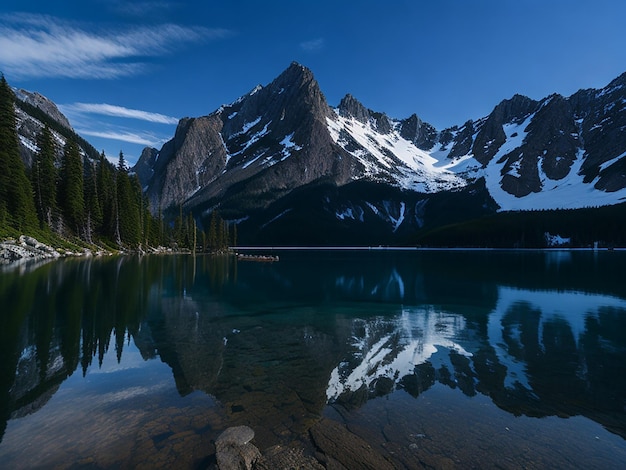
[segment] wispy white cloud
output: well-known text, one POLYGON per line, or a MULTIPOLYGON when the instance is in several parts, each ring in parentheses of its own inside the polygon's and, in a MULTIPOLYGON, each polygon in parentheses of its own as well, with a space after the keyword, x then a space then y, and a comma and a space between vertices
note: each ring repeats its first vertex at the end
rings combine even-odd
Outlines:
POLYGON ((138 74, 146 69, 147 64, 141 60, 147 57, 156 57, 170 53, 187 44, 228 37, 232 33, 225 29, 212 29, 201 27, 188 27, 172 24, 166 24, 151 28, 140 26, 102 31, 92 26, 75 24, 53 17, 42 15, 13 14, 0 16, 0 70, 14 77, 57 77, 110 79, 138 74))
POLYGON ((164 140, 157 138, 153 135, 145 133, 139 133, 119 130, 103 131, 97 131, 89 129, 78 129, 77 132, 79 135, 83 135, 118 141, 154 147, 164 144, 164 140))
POLYGON ((325 42, 324 38, 316 38, 318 39, 314 39, 300 43, 300 48, 308 52, 316 52, 322 50, 325 44, 325 42))
POLYGON ((60 110, 65 114, 73 115, 86 113, 87 114, 96 114, 115 117, 135 119, 154 123, 167 124, 178 124, 178 118, 165 115, 159 113, 155 113, 102 103, 98 104, 94 103, 75 103, 67 105, 59 105, 60 110))

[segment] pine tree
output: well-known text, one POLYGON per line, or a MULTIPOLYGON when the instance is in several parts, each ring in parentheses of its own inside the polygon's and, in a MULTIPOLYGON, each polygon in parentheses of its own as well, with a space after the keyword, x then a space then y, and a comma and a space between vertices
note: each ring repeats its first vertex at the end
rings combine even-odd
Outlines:
POLYGON ((139 206, 140 214, 141 240, 141 244, 147 247, 153 245, 152 234, 152 223, 148 208, 147 201, 143 194, 140 188, 139 191, 139 199, 140 203, 139 206))
POLYGON ((116 190, 112 164, 107 161, 104 151, 102 151, 97 168, 96 182, 98 202, 102 212, 102 222, 99 228, 99 232, 103 235, 114 240, 117 216, 116 205, 116 190))
POLYGON ((227 249, 229 245, 230 239, 230 227, 227 221, 223 220, 222 221, 223 227, 223 232, 222 249, 227 249))
POLYGON ((197 240, 197 227, 195 219, 190 211, 186 220, 187 245, 192 251, 194 253, 196 252, 197 240))
POLYGON ((218 214, 216 218, 217 226, 217 248, 218 250, 222 250, 225 246, 226 235, 225 232, 225 225, 219 214, 218 214))
POLYGON ((59 205, 63 213, 66 223, 76 234, 80 236, 84 226, 85 205, 84 200, 84 179, 82 158, 77 144, 72 140, 67 139, 65 146, 61 168, 61 176, 59 190, 59 205))
POLYGON ((183 217, 182 205, 179 205, 179 212, 178 216, 174 219, 174 235, 175 241, 179 248, 185 246, 186 246, 186 226, 185 221, 183 217))
POLYGON ((117 200, 117 225, 119 237, 119 242, 127 244, 133 247, 138 246, 141 236, 140 226, 139 207, 136 194, 133 189, 126 165, 123 153, 120 152, 116 178, 117 200))
POLYGON ((135 237, 136 241, 136 245, 140 244, 144 236, 144 219, 143 221, 144 213, 143 209, 144 199, 141 184, 137 175, 133 174, 132 176, 127 174, 129 178, 130 190, 130 197, 131 203, 129 208, 132 212, 130 215, 130 222, 132 226, 132 231, 136 233, 135 237))
POLYGON ((57 170, 55 166, 56 147, 52 133, 47 124, 39 135, 37 140, 38 150, 33 163, 32 174, 32 179, 35 196, 35 203, 40 223, 52 228, 52 219, 57 206, 57 170))
POLYGON ((0 224, 10 226, 19 231, 23 231, 37 227, 37 218, 32 188, 30 181, 27 176, 25 167, 20 157, 14 102, 14 95, 3 74, 0 79, 0 224))
POLYGON ((92 237, 95 232, 99 231, 103 220, 103 213, 98 196, 97 179, 97 170, 93 165, 89 165, 86 174, 84 189, 85 209, 85 224, 86 230, 85 237, 87 242, 93 243, 92 237))
POLYGON ((217 218, 218 218, 217 212, 218 211, 214 210, 211 215, 211 216, 207 238, 208 238, 208 245, 209 249, 214 250, 218 249, 218 222, 217 218))
POLYGON ((161 206, 159 206, 158 215, 157 214, 158 232, 157 237, 158 241, 157 245, 161 245, 159 246, 165 245, 165 228, 163 219, 161 206))

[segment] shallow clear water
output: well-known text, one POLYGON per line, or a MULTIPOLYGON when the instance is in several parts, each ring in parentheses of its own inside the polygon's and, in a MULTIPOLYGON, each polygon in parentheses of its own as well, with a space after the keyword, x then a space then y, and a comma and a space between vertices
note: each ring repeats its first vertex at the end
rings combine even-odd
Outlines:
POLYGON ((278 443, 297 446, 313 452, 307 430, 323 416, 341 422, 398 467, 613 468, 626 462, 626 252, 555 252, 429 251, 322 252, 286 251, 276 263, 238 261, 232 257, 153 256, 54 262, 0 273, 0 463, 8 468, 203 468, 215 461, 213 441, 228 426, 246 424, 256 430, 255 444, 262 450, 278 443))

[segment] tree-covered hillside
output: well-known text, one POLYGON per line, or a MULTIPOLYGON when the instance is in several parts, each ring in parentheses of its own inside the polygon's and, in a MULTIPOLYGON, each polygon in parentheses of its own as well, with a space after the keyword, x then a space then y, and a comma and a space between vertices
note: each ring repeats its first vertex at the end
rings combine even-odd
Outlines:
POLYGON ((92 244, 102 244, 117 248, 135 249, 144 246, 156 246, 169 243, 170 233, 165 230, 162 223, 151 215, 136 176, 128 174, 122 152, 118 169, 109 163, 104 154, 99 154, 85 141, 70 130, 61 126, 40 110, 24 102, 16 103, 16 97, 3 75, 0 81, 0 238, 25 234, 35 235, 44 239, 55 237, 92 244), (20 157, 15 108, 17 104, 45 125, 37 139, 37 151, 31 168, 27 168, 20 157), (53 131, 62 136, 66 142, 59 162, 53 131))

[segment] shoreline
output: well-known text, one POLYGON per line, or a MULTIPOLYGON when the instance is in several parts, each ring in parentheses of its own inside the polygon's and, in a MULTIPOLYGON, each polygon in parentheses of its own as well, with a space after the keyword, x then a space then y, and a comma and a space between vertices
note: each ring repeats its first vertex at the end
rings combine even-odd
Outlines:
MULTIPOLYGON (((501 251, 516 252, 594 252, 626 251, 626 247, 557 247, 535 248, 471 247, 427 247, 405 246, 380 246, 239 246, 229 248, 236 253, 240 251, 247 252, 313 251, 321 251, 338 252, 345 251, 378 252, 382 251, 413 252, 461 251, 494 252, 501 251)), ((49 261, 69 257, 112 256, 115 252, 104 249, 94 250, 87 248, 77 251, 67 250, 50 246, 40 242, 32 236, 22 235, 17 239, 8 239, 0 242, 0 267, 5 268, 20 265, 34 261, 49 261)), ((138 254, 153 254, 176 253, 175 250, 158 247, 137 250, 138 254)), ((237 257, 243 260, 255 258, 260 255, 248 254, 242 254, 237 257)), ((275 257, 267 256, 267 260, 276 261, 275 257)), ((124 251, 119 251, 120 254, 128 254, 124 251)))
POLYGON ((338 251, 511 251, 528 252, 533 251, 550 252, 563 251, 567 252, 574 251, 587 251, 592 252, 615 251, 626 251, 626 247, 597 248, 591 247, 547 247, 543 248, 487 247, 426 247, 404 246, 238 246, 231 248, 236 251, 338 251))

